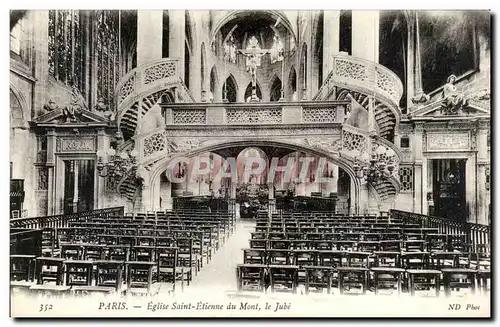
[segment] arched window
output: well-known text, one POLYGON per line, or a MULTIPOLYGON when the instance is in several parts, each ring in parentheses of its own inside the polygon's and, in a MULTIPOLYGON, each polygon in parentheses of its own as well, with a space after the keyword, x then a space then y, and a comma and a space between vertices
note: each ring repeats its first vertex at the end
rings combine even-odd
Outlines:
POLYGON ((236 57, 237 59, 236 52, 236 46, 235 41, 233 35, 231 35, 227 40, 224 45, 224 60, 227 62, 231 63, 236 64, 236 57))
POLYGON ((271 83, 270 97, 270 101, 273 102, 279 101, 279 100, 281 97, 282 82, 281 81, 277 76, 274 76, 271 83))
POLYGON ((274 62, 282 61, 284 57, 284 50, 283 43, 279 37, 279 36, 275 34, 273 40, 273 44, 271 48, 271 63, 276 63, 274 62))
POLYGON ((223 95, 225 95, 224 100, 225 98, 228 102, 232 102, 232 103, 236 102, 237 98, 237 92, 238 90, 236 81, 232 75, 230 75, 226 80, 223 86, 223 95))
POLYGON ((120 76, 119 72, 118 31, 118 11, 102 10, 98 18, 97 29, 97 45, 96 49, 97 65, 97 97, 105 99, 108 105, 112 105, 113 103, 114 88, 120 76))
POLYGON ((20 53, 21 45, 22 25, 22 20, 21 18, 12 29, 10 33, 10 50, 15 53, 19 55, 20 53))
MULTIPOLYGON (((252 83, 249 83, 245 91, 245 102, 251 102, 252 92, 252 83)), ((258 102, 262 101, 262 93, 258 83, 256 85, 256 93, 258 100, 258 102)))

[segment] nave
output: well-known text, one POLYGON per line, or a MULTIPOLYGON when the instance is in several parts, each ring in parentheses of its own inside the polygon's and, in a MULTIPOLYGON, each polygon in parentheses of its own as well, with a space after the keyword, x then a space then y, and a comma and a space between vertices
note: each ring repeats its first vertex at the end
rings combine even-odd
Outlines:
POLYGON ((489 295, 491 282, 489 231, 468 225, 452 224, 429 217, 395 210, 376 216, 342 216, 325 212, 303 211, 274 213, 260 212, 256 219, 237 219, 228 212, 207 212, 183 210, 132 215, 124 214, 122 208, 111 208, 67 215, 32 218, 11 219, 11 289, 13 293, 27 292, 31 295, 64 297, 98 295, 138 296, 143 295, 166 297, 184 292, 200 290, 243 297, 264 294, 288 293, 297 296, 319 295, 338 296, 353 294, 428 296, 462 296, 473 293, 489 295))

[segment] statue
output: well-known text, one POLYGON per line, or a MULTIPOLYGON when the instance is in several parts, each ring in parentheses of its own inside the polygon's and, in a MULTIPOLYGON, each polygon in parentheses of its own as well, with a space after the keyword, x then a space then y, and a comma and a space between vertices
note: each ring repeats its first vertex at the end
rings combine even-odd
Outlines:
POLYGON ((54 111, 55 110, 59 108, 59 106, 51 99, 50 99, 47 104, 44 105, 43 108, 45 110, 48 112, 54 111))
POLYGON ((256 92, 256 74, 257 68, 260 64, 260 58, 266 54, 271 52, 271 49, 262 49, 258 48, 258 40, 253 35, 249 42, 249 47, 245 50, 239 50, 238 52, 244 55, 247 59, 247 72, 250 72, 252 85, 252 91, 251 102, 257 102, 258 98, 256 92))
POLYGON ((113 120, 114 119, 114 115, 113 111, 109 110, 108 106, 105 103, 105 102, 104 98, 100 97, 97 102, 97 103, 94 107, 98 114, 109 120, 113 120))
POLYGON ((87 105, 86 107, 85 101, 83 97, 80 92, 76 86, 73 86, 72 91, 72 98, 71 103, 63 108, 63 114, 65 118, 66 116, 66 122, 74 122, 78 121, 79 117, 81 114, 82 110, 86 110, 87 105))
POLYGON ((444 85, 443 90, 443 100, 441 106, 445 115, 453 115, 462 114, 462 109, 467 105, 468 101, 464 96, 464 95, 459 93, 456 88, 454 84, 456 80, 456 75, 451 75, 448 79, 446 84, 444 85))

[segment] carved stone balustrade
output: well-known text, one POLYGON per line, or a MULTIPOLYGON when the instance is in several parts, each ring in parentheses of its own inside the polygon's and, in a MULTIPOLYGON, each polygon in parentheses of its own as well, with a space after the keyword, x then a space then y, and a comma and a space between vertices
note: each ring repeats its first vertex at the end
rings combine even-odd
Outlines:
POLYGON ((319 124, 342 124, 345 119, 348 101, 330 101, 328 102, 291 102, 287 103, 281 102, 252 104, 254 103, 213 103, 209 104, 205 103, 181 104, 163 104, 166 127, 173 125, 226 125, 229 127, 232 125, 296 125, 319 124))

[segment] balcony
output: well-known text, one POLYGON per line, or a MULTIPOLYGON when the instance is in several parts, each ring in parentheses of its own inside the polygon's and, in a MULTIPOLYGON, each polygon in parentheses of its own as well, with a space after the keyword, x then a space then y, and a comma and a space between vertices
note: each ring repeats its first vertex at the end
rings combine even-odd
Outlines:
POLYGON ((296 125, 319 124, 342 124, 345 119, 348 101, 331 101, 327 102, 283 102, 261 103, 222 103, 217 104, 213 103, 180 104, 166 104, 162 105, 165 119, 166 128, 175 128, 175 126, 225 126, 229 128, 233 126, 264 125, 296 125))

